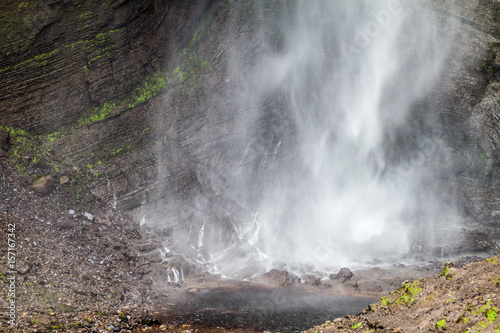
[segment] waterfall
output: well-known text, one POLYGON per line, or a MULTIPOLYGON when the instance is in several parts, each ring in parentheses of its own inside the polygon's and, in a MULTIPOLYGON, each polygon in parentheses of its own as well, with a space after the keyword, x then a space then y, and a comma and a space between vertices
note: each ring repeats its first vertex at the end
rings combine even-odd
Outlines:
MULTIPOLYGON (((449 168, 446 149, 436 113, 429 101, 435 95, 453 36, 445 36, 440 28, 448 22, 427 1, 369 0, 268 1, 234 4, 236 18, 251 7, 256 28, 249 33, 258 50, 249 51, 248 40, 231 30, 225 37, 232 45, 229 53, 227 80, 235 93, 217 97, 218 108, 236 104, 232 112, 241 118, 225 134, 232 139, 212 158, 228 155, 233 164, 224 164, 224 179, 214 171, 209 175, 211 187, 223 197, 233 201, 248 211, 248 219, 232 221, 238 236, 221 241, 204 221, 199 233, 197 247, 203 246, 217 269, 225 275, 236 275, 252 266, 252 272, 279 266, 325 269, 370 261, 374 259, 397 260, 412 252, 419 252, 445 242, 444 236, 454 223, 454 203, 439 196, 439 179, 449 168)), ((242 35, 247 31, 237 26, 242 35)))

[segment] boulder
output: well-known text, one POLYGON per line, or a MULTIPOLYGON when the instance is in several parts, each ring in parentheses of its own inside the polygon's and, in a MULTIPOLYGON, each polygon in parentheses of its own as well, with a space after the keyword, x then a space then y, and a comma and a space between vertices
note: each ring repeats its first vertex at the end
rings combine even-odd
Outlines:
POLYGON ((345 267, 343 268, 341 268, 339 272, 336 274, 332 274, 330 275, 330 279, 334 280, 341 279, 343 280, 342 283, 352 278, 354 275, 351 270, 345 267))
POLYGON ((263 280, 274 285, 281 286, 287 286, 296 284, 300 282, 300 279, 295 275, 285 270, 274 269, 257 277, 257 280, 263 280))
POLYGON ((41 177, 41 178, 34 182, 32 186, 33 190, 38 193, 41 194, 47 194, 52 188, 55 183, 55 179, 52 175, 48 175, 48 176, 41 177))

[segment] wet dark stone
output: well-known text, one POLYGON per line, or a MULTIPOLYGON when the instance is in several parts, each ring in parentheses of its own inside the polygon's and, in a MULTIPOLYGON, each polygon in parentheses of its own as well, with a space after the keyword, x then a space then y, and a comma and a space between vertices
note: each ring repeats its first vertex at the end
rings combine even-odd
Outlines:
POLYGON ((351 270, 345 267, 343 268, 341 268, 339 272, 336 274, 332 274, 330 275, 330 279, 334 280, 337 279, 342 279, 343 281, 344 282, 352 278, 354 275, 351 270))

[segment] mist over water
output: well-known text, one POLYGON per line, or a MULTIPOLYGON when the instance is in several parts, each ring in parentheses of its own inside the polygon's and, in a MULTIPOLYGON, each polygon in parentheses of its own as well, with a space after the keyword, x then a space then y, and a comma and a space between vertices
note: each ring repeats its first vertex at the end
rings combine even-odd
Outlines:
MULTIPOLYGON (((439 179, 449 168, 438 122, 427 107, 426 99, 436 86, 452 37, 440 35, 438 17, 426 5, 426 1, 369 0, 349 1, 315 0, 282 4, 271 33, 265 28, 269 25, 267 1, 256 2, 254 8, 262 22, 255 34, 260 44, 259 53, 247 60, 240 49, 247 47, 236 41, 232 49, 228 77, 237 86, 235 95, 228 97, 238 106, 233 112, 246 114, 226 135, 237 138, 235 144, 223 147, 221 154, 232 154, 235 162, 227 167, 225 180, 218 190, 224 197, 234 201, 248 212, 248 217, 231 223, 235 237, 223 239, 209 231, 212 221, 208 218, 189 235, 199 254, 198 260, 207 263, 223 274, 240 277, 274 267, 332 269, 340 266, 360 264, 372 259, 399 260, 406 254, 445 242, 441 232, 453 226, 454 202, 437 197, 434 190, 439 179)), ((225 102, 223 97, 218 97, 222 108, 225 102)), ((214 176, 211 184, 221 183, 214 176)))

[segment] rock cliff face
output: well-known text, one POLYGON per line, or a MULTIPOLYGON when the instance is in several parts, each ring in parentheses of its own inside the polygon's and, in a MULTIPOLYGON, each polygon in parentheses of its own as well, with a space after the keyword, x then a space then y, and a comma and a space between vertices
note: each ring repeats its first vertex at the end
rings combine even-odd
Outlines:
MULTIPOLYGON (((193 1, 171 0, 111 1, 47 0, 34 3, 9 0, 0 3, 0 148, 29 184, 44 175, 69 176, 71 181, 56 187, 60 194, 72 198, 77 205, 94 205, 100 201, 107 201, 137 217, 164 221, 165 226, 200 224, 198 211, 221 224, 221 232, 230 229, 231 219, 246 218, 245 209, 225 195, 227 169, 237 167, 247 143, 240 138, 251 133, 266 153, 260 159, 270 158, 272 145, 281 142, 281 150, 273 156, 278 159, 294 149, 293 124, 280 114, 282 99, 271 92, 266 100, 248 101, 248 111, 235 101, 244 89, 239 78, 230 76, 231 56, 236 45, 248 68, 258 52, 267 47, 275 48, 278 53, 284 39, 275 15, 286 15, 294 2, 193 1)), ((442 197, 456 196, 470 226, 475 221, 484 228, 497 232, 500 220, 500 3, 492 0, 477 1, 435 2, 433 9, 444 17, 451 17, 454 24, 447 27, 458 32, 439 87, 419 109, 436 114, 443 127, 443 137, 451 148, 455 174, 443 180, 443 184, 459 183, 457 194, 446 193, 446 186, 441 188, 442 197)), ((263 181, 257 167, 248 178, 256 186, 263 181)), ((247 154, 258 154, 251 146, 247 154)))
MULTIPOLYGON (((13 163, 19 171, 25 173, 28 182, 46 173, 73 173, 73 182, 83 180, 90 191, 106 200, 114 197, 128 209, 141 205, 142 197, 128 205, 126 198, 139 189, 149 187, 151 182, 155 182, 156 154, 155 144, 151 129, 157 110, 161 110, 160 95, 179 82, 167 82, 166 71, 170 70, 180 51, 192 42, 200 19, 212 6, 211 2, 203 1, 95 1, 43 1, 31 4, 19 1, 5 1, 0 5, 2 31, 0 67, 0 102, 2 111, 0 117, 3 133, 3 149, 9 150, 13 163)), ((90 202, 96 198, 88 193, 86 200, 90 202)), ((79 202, 77 193, 72 193, 79 202)))
MULTIPOLYGON (((457 39, 454 45, 451 58, 445 70, 441 97, 431 103, 435 108, 445 129, 445 136, 451 144, 455 161, 457 179, 460 185, 459 196, 464 213, 478 222, 498 227, 500 219, 498 207, 500 198, 500 137, 499 94, 499 72, 500 68, 499 47, 500 27, 499 23, 500 7, 498 1, 457 1, 452 16, 456 22, 457 39)), ((437 6, 436 10, 446 12, 446 7, 437 6)))

